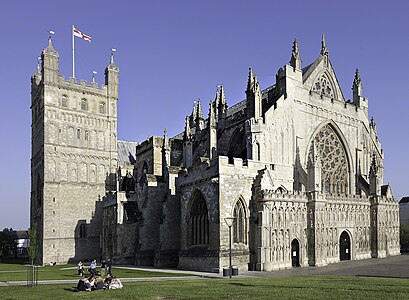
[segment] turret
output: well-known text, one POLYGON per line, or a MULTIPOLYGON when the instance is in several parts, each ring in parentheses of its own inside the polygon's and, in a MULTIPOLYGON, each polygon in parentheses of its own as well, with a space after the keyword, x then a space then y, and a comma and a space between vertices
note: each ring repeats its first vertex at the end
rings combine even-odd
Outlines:
POLYGON ((253 73, 251 68, 249 68, 249 73, 246 94, 247 119, 248 118, 253 118, 257 121, 258 119, 262 117, 262 106, 261 93, 259 83, 255 75, 253 77, 253 73))
POLYGON ((322 169, 320 157, 317 150, 314 142, 312 142, 311 151, 310 155, 308 159, 307 168, 307 185, 308 183, 307 190, 309 192, 320 192, 321 190, 321 167, 322 169))
POLYGON ((290 65, 295 69, 301 69, 301 62, 299 50, 297 42, 295 38, 293 44, 292 49, 292 53, 290 61, 290 65))
POLYGON ((51 37, 49 37, 48 42, 48 46, 42 52, 41 58, 42 60, 42 77, 45 83, 57 83, 58 81, 59 67, 59 53, 54 49, 52 45, 52 41, 51 37))
POLYGON ((201 104, 200 99, 199 97, 197 104, 195 124, 196 128, 196 133, 200 131, 204 128, 204 123, 202 107, 201 104))
POLYGON ((114 53, 112 50, 110 57, 110 62, 108 66, 106 67, 105 72, 105 85, 107 85, 108 91, 108 96, 109 98, 117 100, 118 98, 119 73, 119 68, 115 65, 114 60, 114 53))
POLYGON ((211 101, 210 100, 209 107, 208 127, 209 131, 208 144, 209 149, 208 147, 209 158, 211 159, 217 156, 217 138, 216 119, 214 105, 215 104, 211 101))

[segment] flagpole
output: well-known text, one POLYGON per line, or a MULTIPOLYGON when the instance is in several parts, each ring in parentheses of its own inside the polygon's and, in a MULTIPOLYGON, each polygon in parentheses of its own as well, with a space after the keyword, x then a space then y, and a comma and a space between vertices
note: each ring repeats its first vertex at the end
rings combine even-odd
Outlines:
POLYGON ((74 52, 74 25, 72 25, 72 75, 73 73, 72 77, 75 78, 75 67, 74 52))

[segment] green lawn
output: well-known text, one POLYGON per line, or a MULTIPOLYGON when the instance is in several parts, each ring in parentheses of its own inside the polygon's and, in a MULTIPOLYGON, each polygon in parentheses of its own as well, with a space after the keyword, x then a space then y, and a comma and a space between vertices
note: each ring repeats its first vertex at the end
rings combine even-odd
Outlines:
POLYGON ((277 299, 381 299, 409 299, 409 279, 373 278, 353 277, 317 276, 304 276, 302 277, 292 277, 261 279, 250 278, 242 279, 209 279, 185 281, 159 281, 124 283, 124 289, 93 292, 72 292, 73 285, 44 285, 33 288, 18 286, 0 288, 1 299, 97 299, 144 299, 277 299))
MULTIPOLYGON (((73 279, 77 279, 80 277, 77 275, 76 266, 74 265, 62 265, 58 266, 47 266, 38 268, 38 274, 39 280, 52 280, 73 279)), ((10 264, 0 263, 0 281, 25 281, 27 277, 27 266, 20 264, 10 264)), ((112 273, 116 276, 120 278, 128 278, 132 277, 136 278, 143 277, 168 277, 191 276, 187 274, 177 274, 157 272, 143 271, 123 269, 114 267, 112 269, 112 273)), ((98 272, 100 269, 98 267, 98 272)))

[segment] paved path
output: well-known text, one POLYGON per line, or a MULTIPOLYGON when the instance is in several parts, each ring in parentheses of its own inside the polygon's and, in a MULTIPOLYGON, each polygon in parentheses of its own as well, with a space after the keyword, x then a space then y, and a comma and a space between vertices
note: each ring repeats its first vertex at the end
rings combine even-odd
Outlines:
POLYGON ((322 267, 315 267, 295 268, 270 272, 254 272, 246 271, 240 273, 244 276, 248 276, 262 278, 310 275, 327 275, 350 276, 386 277, 401 278, 409 278, 409 255, 399 255, 390 257, 377 259, 373 258, 369 259, 354 261, 344 261, 322 267))
MULTIPOLYGON (((266 278, 311 275, 327 275, 350 276, 385 277, 402 278, 409 278, 409 255, 401 255, 379 259, 370 259, 355 261, 346 261, 322 267, 313 267, 295 268, 270 272, 240 271, 240 275, 234 278, 266 278)), ((120 266, 115 266, 115 268, 132 269, 146 271, 180 274, 190 274, 196 276, 166 277, 123 278, 121 278, 121 282, 155 281, 170 280, 196 280, 212 278, 218 279, 223 278, 222 274, 170 269, 157 269, 150 267, 120 266)), ((37 282, 40 284, 77 284, 78 280, 46 280, 37 282)), ((26 281, 16 281, 12 282, 0 282, 0 286, 22 285, 26 285, 26 281)))

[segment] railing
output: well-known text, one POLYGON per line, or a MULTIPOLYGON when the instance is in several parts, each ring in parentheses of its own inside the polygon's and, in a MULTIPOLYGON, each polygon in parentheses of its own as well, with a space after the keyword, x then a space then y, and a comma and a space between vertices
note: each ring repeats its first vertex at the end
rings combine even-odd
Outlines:
POLYGON ((27 286, 30 287, 36 287, 38 284, 38 265, 28 265, 27 268, 27 286))

